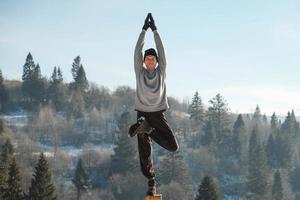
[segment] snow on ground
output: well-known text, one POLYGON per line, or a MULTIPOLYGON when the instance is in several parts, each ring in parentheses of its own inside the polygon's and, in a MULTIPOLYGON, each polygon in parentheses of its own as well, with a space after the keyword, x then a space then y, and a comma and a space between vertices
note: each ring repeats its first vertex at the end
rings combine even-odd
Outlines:
POLYGON ((8 126, 13 125, 13 126, 22 127, 28 124, 28 121, 30 116, 29 116, 25 114, 21 114, 17 113, 19 114, 7 115, 1 115, 0 118, 2 118, 8 126))
MULTIPOLYGON (((63 146, 59 147, 59 151, 60 151, 66 154, 71 157, 79 157, 83 152, 84 151, 88 149, 91 150, 104 153, 107 154, 113 154, 115 145, 109 144, 95 145, 91 144, 89 145, 85 145, 84 147, 80 147, 80 148, 70 145, 63 146)), ((52 157, 53 157, 53 153, 54 147, 52 146, 46 145, 39 143, 39 147, 44 151, 45 156, 52 157)), ((38 152, 37 152, 38 154, 40 153, 38 152)))

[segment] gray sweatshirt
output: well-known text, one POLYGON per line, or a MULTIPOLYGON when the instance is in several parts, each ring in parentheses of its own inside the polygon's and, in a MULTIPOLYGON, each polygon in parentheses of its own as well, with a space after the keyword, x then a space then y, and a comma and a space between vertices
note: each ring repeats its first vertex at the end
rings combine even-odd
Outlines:
POLYGON ((153 72, 149 72, 144 66, 143 57, 143 52, 144 40, 146 32, 145 30, 142 30, 137 41, 134 54, 134 66, 136 78, 136 87, 135 106, 135 110, 146 112, 152 112, 169 109, 166 92, 166 85, 165 81, 166 77, 166 61, 164 48, 159 34, 157 30, 153 31, 155 43, 158 54, 158 64, 156 68, 153 72))

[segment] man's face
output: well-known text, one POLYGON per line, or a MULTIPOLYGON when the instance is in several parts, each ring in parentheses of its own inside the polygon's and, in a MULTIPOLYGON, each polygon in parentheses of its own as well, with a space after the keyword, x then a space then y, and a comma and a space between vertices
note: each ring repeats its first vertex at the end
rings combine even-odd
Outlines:
POLYGON ((152 71, 154 71, 157 63, 156 57, 151 55, 147 55, 145 58, 144 62, 147 68, 147 70, 152 71))

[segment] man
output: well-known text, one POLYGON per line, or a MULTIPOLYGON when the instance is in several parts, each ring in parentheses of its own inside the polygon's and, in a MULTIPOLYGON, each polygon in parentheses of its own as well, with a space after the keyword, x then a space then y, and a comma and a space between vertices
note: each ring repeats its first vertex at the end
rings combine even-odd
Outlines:
POLYGON ((136 85, 135 108, 137 112, 137 123, 133 124, 129 129, 129 136, 134 137, 137 133, 138 143, 139 159, 142 173, 148 180, 148 188, 147 195, 152 195, 156 194, 156 190, 155 175, 153 167, 152 152, 152 139, 161 146, 166 149, 173 152, 177 151, 179 147, 176 139, 165 117, 164 113, 169 107, 166 94, 166 86, 165 82, 166 74, 166 61, 164 48, 152 15, 149 13, 146 18, 145 22, 135 47, 134 58, 134 67, 136 78, 136 85), (144 44, 144 40, 146 32, 149 27, 151 28, 153 33, 158 55, 157 55, 156 50, 152 48, 145 50, 144 57, 142 51, 144 44), (146 68, 143 67, 144 64, 146 68))

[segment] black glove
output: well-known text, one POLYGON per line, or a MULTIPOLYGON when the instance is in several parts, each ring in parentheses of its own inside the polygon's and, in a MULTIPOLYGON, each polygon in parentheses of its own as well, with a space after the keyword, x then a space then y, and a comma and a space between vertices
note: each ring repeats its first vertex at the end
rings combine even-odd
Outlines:
POLYGON ((151 14, 152 13, 149 13, 150 17, 149 15, 150 19, 150 23, 149 21, 150 27, 152 30, 153 31, 157 30, 157 28, 155 24, 154 20, 151 14))
POLYGON ((149 22, 149 18, 151 14, 149 12, 145 20, 143 28, 146 32, 147 30, 150 26, 149 22))

